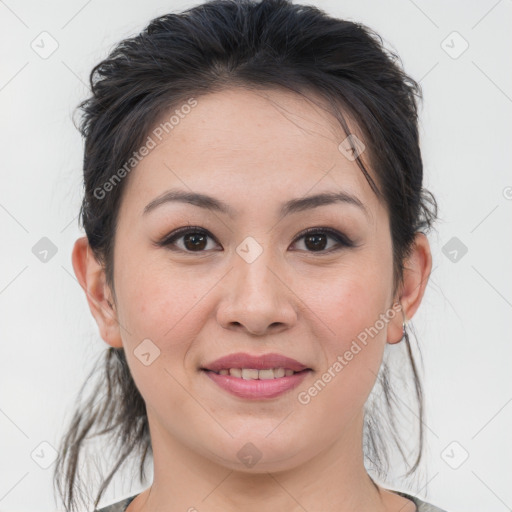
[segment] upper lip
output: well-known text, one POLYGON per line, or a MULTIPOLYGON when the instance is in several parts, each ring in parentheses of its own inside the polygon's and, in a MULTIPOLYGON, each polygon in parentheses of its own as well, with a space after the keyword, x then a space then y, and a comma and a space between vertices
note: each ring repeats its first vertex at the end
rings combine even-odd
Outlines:
POLYGON ((258 370, 274 368, 279 368, 290 369, 297 372, 310 368, 291 358, 275 353, 270 353, 256 356, 245 353, 233 353, 218 359, 205 365, 202 369, 210 370, 216 372, 225 369, 235 368, 248 369, 258 369, 258 370))

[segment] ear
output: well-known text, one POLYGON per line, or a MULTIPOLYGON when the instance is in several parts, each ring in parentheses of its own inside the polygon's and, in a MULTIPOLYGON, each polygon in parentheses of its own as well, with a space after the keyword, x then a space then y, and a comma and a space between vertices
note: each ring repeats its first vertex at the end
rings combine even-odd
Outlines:
MULTIPOLYGON (((417 232, 411 254, 404 263, 404 270, 403 283, 394 302, 401 303, 406 323, 411 319, 419 307, 421 303, 428 281, 431 272, 432 260, 429 243, 427 238, 423 233, 417 232)), ((400 342, 403 336, 403 327, 402 323, 404 319, 400 312, 390 322, 388 328, 388 343, 394 344, 400 342)))
POLYGON ((87 237, 81 237, 75 242, 72 254, 72 262, 75 274, 79 283, 86 294, 90 310, 98 325, 101 337, 106 342, 113 347, 120 348, 123 346, 120 334, 120 328, 117 317, 112 293, 106 282, 106 278, 104 268, 96 259, 89 245, 87 237))

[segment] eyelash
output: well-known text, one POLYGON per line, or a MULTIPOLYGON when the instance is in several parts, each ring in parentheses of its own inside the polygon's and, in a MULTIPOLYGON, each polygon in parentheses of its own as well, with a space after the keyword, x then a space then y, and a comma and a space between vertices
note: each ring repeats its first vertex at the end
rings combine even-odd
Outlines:
MULTIPOLYGON (((309 235, 316 234, 325 234, 338 241, 338 246, 327 250, 315 251, 304 251, 314 254, 322 255, 331 253, 346 248, 355 247, 355 244, 345 235, 331 228, 320 227, 310 228, 300 233, 294 240, 294 244, 301 239, 309 235)), ((168 248, 174 251, 180 251, 189 254, 208 252, 204 250, 198 251, 191 251, 184 249, 173 247, 174 242, 190 233, 203 235, 207 236, 218 243, 216 239, 206 230, 200 227, 189 226, 180 228, 167 235, 157 243, 158 246, 168 248)))

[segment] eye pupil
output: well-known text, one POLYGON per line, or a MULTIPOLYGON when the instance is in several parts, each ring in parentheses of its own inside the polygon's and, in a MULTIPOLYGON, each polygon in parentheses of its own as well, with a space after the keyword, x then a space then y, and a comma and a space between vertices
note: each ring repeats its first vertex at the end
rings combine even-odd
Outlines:
POLYGON ((305 238, 305 243, 308 248, 312 248, 317 250, 319 249, 321 250, 325 248, 325 244, 321 242, 319 244, 319 239, 323 238, 325 243, 325 240, 326 238, 325 235, 314 234, 310 234, 312 235, 307 235, 305 238), (314 242, 312 246, 311 247, 308 243, 309 240, 314 240, 314 242))
POLYGON ((187 249, 204 249, 207 244, 207 237, 205 234, 197 233, 190 233, 185 235, 184 236, 184 243, 187 249), (192 245, 190 247, 187 243, 192 241, 192 245))

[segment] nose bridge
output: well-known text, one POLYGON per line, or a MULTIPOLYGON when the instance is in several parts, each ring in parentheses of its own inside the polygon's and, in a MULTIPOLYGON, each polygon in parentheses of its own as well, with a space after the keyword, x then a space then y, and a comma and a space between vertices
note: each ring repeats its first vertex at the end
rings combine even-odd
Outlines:
POLYGON ((276 301, 276 294, 280 294, 282 290, 279 290, 279 283, 276 277, 276 268, 278 264, 272 250, 264 247, 252 237, 247 237, 236 249, 236 255, 234 255, 234 275, 235 281, 234 288, 239 299, 251 301, 252 299, 256 299, 260 301, 276 301))
POLYGON ((282 327, 291 324, 295 318, 295 311, 288 288, 282 283, 279 274, 279 262, 271 249, 266 249, 253 238, 247 237, 236 249, 236 254, 233 254, 233 266, 230 276, 227 292, 224 297, 219 312, 219 320, 225 327, 242 326, 252 333, 262 333, 272 326, 274 328, 278 325, 282 327))

